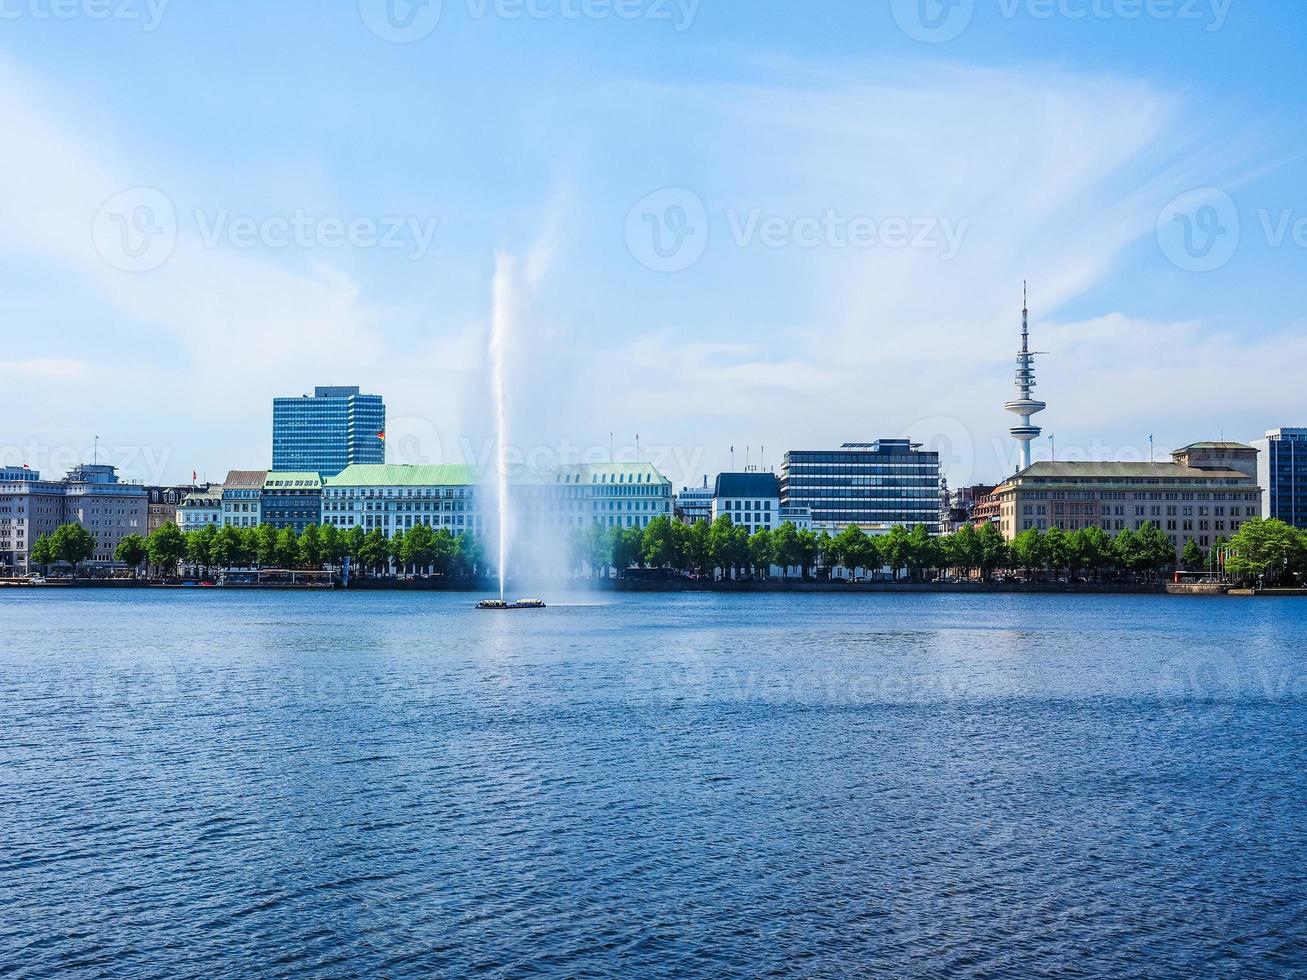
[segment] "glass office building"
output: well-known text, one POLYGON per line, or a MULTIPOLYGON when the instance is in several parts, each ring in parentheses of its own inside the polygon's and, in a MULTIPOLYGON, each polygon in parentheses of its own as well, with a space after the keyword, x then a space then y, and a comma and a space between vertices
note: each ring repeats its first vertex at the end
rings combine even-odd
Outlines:
POLYGON ((385 408, 381 395, 361 394, 359 387, 317 387, 313 396, 274 398, 273 427, 273 470, 284 472, 315 472, 325 477, 337 475, 352 464, 381 464, 385 462, 385 408))
POLYGON ((810 510, 813 529, 834 534, 853 524, 870 533, 884 533, 897 524, 910 528, 923 523, 934 533, 939 527, 939 490, 940 464, 938 452, 922 451, 919 445, 903 439, 881 439, 872 443, 848 443, 834 451, 791 451, 785 455, 781 478, 782 506, 789 508, 801 507, 810 510))
POLYGON ((1258 449, 1257 474, 1263 497, 1262 515, 1268 519, 1278 519, 1299 528, 1307 529, 1307 428, 1280 428, 1268 432, 1266 438, 1252 443, 1258 449))

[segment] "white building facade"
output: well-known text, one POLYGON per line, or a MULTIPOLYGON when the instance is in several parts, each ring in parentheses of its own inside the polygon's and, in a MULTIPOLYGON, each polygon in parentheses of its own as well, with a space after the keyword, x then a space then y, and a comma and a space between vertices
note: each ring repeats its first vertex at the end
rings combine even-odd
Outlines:
POLYGON ((760 530, 775 530, 781 523, 780 483, 774 474, 757 472, 720 473, 715 482, 711 514, 714 521, 723 516, 728 516, 735 525, 744 526, 750 534, 760 530))
POLYGON ((206 526, 221 526, 223 513, 223 486, 218 486, 207 489, 190 491, 180 502, 177 509, 177 524, 183 532, 197 531, 206 526))
POLYGON ((484 496, 473 469, 462 465, 439 465, 355 464, 322 482, 322 522, 346 531, 357 526, 367 532, 378 528, 388 537, 419 525, 446 530, 456 536, 464 532, 475 534, 483 531, 482 501, 484 496))

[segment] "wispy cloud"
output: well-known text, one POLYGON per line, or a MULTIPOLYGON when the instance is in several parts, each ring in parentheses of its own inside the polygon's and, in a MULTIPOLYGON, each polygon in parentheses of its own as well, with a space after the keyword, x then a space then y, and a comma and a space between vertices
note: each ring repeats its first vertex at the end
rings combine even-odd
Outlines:
POLYGON ((91 366, 85 361, 63 358, 32 358, 34 359, 0 361, 0 374, 15 375, 30 378, 57 380, 79 379, 91 374, 91 366))

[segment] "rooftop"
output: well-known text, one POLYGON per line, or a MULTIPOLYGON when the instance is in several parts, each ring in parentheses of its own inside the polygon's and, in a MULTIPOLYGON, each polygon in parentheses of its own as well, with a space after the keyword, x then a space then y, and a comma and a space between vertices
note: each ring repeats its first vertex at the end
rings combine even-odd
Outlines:
POLYGON ((243 471, 233 470, 228 473, 224 485, 228 489, 261 489, 267 476, 267 471, 243 471))
POLYGON ((264 489, 280 490, 285 489, 319 489, 322 485, 321 476, 316 472, 268 472, 263 485, 264 489))
POLYGON ((1010 478, 1007 483, 1032 479, 1062 478, 1107 480, 1118 479, 1159 479, 1182 480, 1234 479, 1247 482, 1249 478, 1247 474, 1231 469, 1201 469, 1170 463, 1091 461, 1061 462, 1039 461, 1010 478))
POLYGON ((633 463, 611 462, 609 463, 585 464, 563 467, 558 473, 556 479, 557 483, 611 484, 615 483, 622 484, 640 483, 647 484, 670 484, 670 480, 663 476, 652 463, 643 462, 633 463))
POLYGON ((325 479, 322 484, 327 487, 394 487, 417 486, 466 486, 479 484, 475 470, 469 466, 458 464, 423 465, 383 464, 353 464, 337 475, 325 479))
POLYGON ((1234 451, 1255 452, 1254 447, 1237 442, 1217 441, 1205 441, 1192 444, 1175 451, 1180 453, 1191 450, 1222 451, 1234 451))
POLYGON ((745 473, 722 473, 717 477, 713 496, 726 498, 741 497, 779 497, 779 483, 776 476, 770 473, 743 472, 745 473))

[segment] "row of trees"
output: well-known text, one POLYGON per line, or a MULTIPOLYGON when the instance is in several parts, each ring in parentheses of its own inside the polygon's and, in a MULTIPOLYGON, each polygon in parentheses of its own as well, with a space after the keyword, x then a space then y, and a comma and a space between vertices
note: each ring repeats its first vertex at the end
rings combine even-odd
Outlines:
MULTIPOLYGON (((919 578, 929 571, 950 571, 987 580, 1000 570, 1023 572, 1027 577, 1123 574, 1149 578, 1177 564, 1171 539, 1152 522, 1111 536, 1097 526, 1068 532, 1059 529, 1023 531, 1008 543, 993 524, 977 530, 967 525, 953 535, 932 536, 924 526, 894 528, 884 536, 871 536, 852 526, 836 535, 800 530, 789 522, 774 530, 750 532, 727 517, 687 526, 662 515, 643 529, 594 527, 573 533, 567 555, 572 575, 624 576, 636 568, 664 570, 705 577, 768 576, 774 566, 807 578, 818 568, 871 574, 888 568, 893 578, 919 578)), ((251 528, 209 526, 187 534, 169 522, 148 536, 128 535, 117 545, 116 558, 137 572, 145 565, 166 577, 184 562, 201 572, 246 567, 309 569, 342 566, 347 558, 356 572, 379 574, 416 572, 465 577, 489 574, 483 542, 471 534, 418 526, 387 538, 381 530, 311 525, 300 532, 263 525, 251 528)), ((1229 542, 1219 539, 1207 555, 1190 538, 1180 564, 1195 571, 1220 565, 1237 581, 1283 582, 1307 576, 1307 534, 1277 520, 1249 520, 1229 542)), ((63 562, 75 569, 95 552, 95 536, 80 524, 66 524, 34 542, 30 561, 43 568, 63 562)))
POLYGON ((1175 552, 1169 537, 1153 523, 1111 536, 1097 526, 1067 533, 1059 529, 1023 531, 1009 544, 994 524, 978 530, 967 525, 953 535, 933 536, 923 524, 910 529, 898 525, 884 536, 869 535, 853 525, 836 535, 800 530, 788 522, 774 531, 760 530, 751 534, 724 515, 713 522, 686 525, 659 516, 644 530, 594 527, 574 534, 569 555, 574 571, 586 566, 597 576, 615 570, 620 577, 633 567, 657 568, 702 576, 718 574, 725 578, 768 575, 774 565, 807 578, 814 568, 844 568, 856 574, 889 569, 893 578, 919 578, 930 569, 989 579, 998 570, 1021 571, 1030 576, 1126 573, 1150 577, 1175 563, 1175 552))
MULTIPOLYGON (((114 557, 137 573, 144 565, 164 576, 172 576, 183 562, 201 572, 250 567, 298 569, 317 569, 342 566, 348 557, 353 568, 364 573, 423 571, 444 575, 471 576, 485 573, 484 549, 479 539, 469 534, 452 535, 448 530, 419 526, 387 538, 379 528, 366 532, 361 528, 339 529, 332 525, 309 525, 300 533, 267 525, 247 528, 209 526, 186 534, 169 522, 147 536, 127 535, 120 540, 114 557)), ((66 524, 34 542, 30 562, 43 568, 63 561, 74 570, 94 553, 95 537, 80 524, 66 524)))

